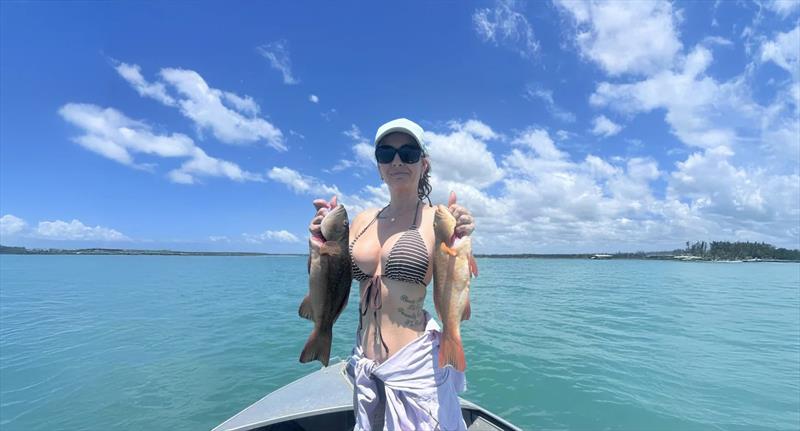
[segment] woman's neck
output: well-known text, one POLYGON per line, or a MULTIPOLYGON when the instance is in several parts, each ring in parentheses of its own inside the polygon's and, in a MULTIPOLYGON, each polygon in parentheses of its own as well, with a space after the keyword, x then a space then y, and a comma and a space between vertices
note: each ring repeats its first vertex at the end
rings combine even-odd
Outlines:
POLYGON ((388 210, 394 215, 405 214, 403 213, 414 211, 417 207, 419 197, 415 194, 404 193, 402 194, 392 194, 388 210))

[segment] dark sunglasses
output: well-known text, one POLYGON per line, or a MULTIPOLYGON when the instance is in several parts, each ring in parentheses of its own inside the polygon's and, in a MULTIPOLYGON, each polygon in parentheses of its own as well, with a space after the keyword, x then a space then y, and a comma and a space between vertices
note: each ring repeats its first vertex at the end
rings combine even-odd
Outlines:
POLYGON ((422 150, 418 145, 407 144, 397 148, 387 145, 378 145, 375 149, 375 156, 378 163, 387 164, 392 162, 396 154, 399 154, 402 163, 411 164, 418 162, 422 154, 422 150))

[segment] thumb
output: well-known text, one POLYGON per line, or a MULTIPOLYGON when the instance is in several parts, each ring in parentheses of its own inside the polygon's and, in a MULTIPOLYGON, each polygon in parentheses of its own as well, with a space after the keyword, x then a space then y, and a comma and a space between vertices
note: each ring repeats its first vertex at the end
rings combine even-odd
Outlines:
POLYGON ((454 205, 456 202, 456 195, 454 191, 451 191, 449 197, 448 203, 448 207, 454 205))
POLYGON ((330 209, 332 209, 336 207, 337 205, 337 196, 335 195, 331 198, 330 203, 330 209))

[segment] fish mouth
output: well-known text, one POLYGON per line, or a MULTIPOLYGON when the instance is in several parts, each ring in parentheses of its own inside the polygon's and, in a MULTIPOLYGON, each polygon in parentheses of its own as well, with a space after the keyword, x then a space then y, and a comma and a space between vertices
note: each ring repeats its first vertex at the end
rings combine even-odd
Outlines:
POLYGON ((325 244, 326 241, 323 235, 321 233, 319 234, 312 234, 310 237, 311 241, 321 246, 325 244))

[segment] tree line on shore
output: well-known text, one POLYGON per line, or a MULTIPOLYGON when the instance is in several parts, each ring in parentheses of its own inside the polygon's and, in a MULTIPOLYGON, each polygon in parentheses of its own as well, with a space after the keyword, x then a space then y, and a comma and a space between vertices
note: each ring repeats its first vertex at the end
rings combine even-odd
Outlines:
POLYGON ((673 251, 677 254, 682 254, 700 257, 712 260, 737 260, 760 259, 791 260, 800 260, 800 250, 792 250, 784 248, 777 248, 773 245, 762 242, 753 242, 701 241, 692 242, 686 241, 686 249, 680 249, 673 251))

